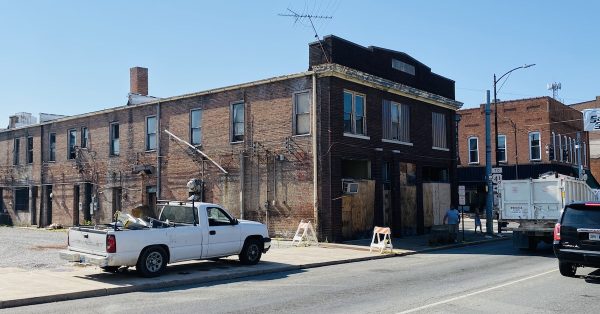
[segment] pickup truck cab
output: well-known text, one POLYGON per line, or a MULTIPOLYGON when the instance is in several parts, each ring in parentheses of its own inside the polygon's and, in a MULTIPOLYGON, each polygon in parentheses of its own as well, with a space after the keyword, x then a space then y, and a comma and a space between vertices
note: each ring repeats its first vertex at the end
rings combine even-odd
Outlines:
POLYGON ((144 221, 134 229, 118 223, 96 226, 82 226, 70 228, 68 232, 68 250, 60 252, 60 257, 71 262, 87 263, 99 266, 106 271, 114 271, 123 266, 135 266, 140 275, 147 277, 154 277, 164 273, 167 264, 189 260, 211 259, 237 255, 242 263, 250 265, 258 263, 262 255, 269 250, 271 242, 265 225, 258 222, 234 219, 222 206, 209 203, 169 202, 159 205, 160 213, 158 220, 149 218, 148 222, 144 221))

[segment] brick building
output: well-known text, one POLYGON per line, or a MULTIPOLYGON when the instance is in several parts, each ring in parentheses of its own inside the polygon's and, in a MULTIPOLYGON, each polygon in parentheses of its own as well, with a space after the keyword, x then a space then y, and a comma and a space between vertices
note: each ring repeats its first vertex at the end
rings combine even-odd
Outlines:
MULTIPOLYGON (((600 132, 588 132, 589 140, 589 147, 590 169, 595 178, 600 178, 600 132)), ((594 100, 578 103, 572 104, 570 106, 575 109, 581 111, 588 109, 593 109, 600 108, 600 96, 596 96, 594 100)))
MULTIPOLYGON (((581 148, 581 165, 588 177, 588 183, 593 187, 598 186, 589 170, 589 143, 587 132, 583 132, 582 113, 550 97, 538 97, 526 99, 498 102, 499 165, 502 169, 503 180, 536 178, 541 174, 550 171, 577 177, 579 173, 578 153, 581 148), (581 140, 581 146, 576 145, 578 132, 581 140)), ((485 203, 485 105, 481 105, 477 108, 458 110, 461 117, 459 125, 459 156, 458 181, 466 187, 467 206, 483 208, 485 203)), ((491 104, 491 125, 492 165, 496 166, 494 126, 494 105, 491 104)))
POLYGON ((454 82, 431 72, 430 68, 403 53, 375 47, 363 47, 334 36, 327 36, 322 41, 309 44, 309 69, 304 72, 195 93, 160 99, 148 96, 147 68, 131 68, 131 94, 127 105, 0 131, 0 210, 8 212, 14 224, 43 226, 53 223, 71 225, 108 222, 115 210, 138 208, 148 215, 156 214, 156 199, 186 199, 189 193, 185 183, 193 177, 203 181, 203 200, 222 204, 235 216, 265 222, 273 236, 291 236, 301 218, 313 221, 321 238, 333 241, 362 236, 375 225, 391 225, 396 234, 422 233, 438 219, 440 209, 456 198, 449 178, 456 177, 455 112, 462 104, 454 100, 454 82), (190 147, 201 150, 209 159, 190 147), (167 131, 184 141, 175 140, 167 131))

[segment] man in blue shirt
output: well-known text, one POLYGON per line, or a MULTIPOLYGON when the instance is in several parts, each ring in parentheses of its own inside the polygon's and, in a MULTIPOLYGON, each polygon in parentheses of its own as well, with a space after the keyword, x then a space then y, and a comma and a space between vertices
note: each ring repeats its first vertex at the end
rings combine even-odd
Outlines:
POLYGON ((460 220, 460 215, 457 209, 453 207, 449 208, 451 209, 448 209, 444 217, 444 224, 448 223, 449 227, 449 231, 451 239, 453 242, 457 242, 458 228, 460 220))

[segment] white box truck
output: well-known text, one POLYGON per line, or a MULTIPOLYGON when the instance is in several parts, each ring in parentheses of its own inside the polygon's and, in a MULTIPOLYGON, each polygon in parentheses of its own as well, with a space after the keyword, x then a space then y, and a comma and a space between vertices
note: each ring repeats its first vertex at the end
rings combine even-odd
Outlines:
POLYGON ((502 230, 513 230, 513 243, 515 247, 534 250, 540 241, 552 244, 553 236, 553 229, 565 205, 578 201, 583 202, 597 200, 593 190, 583 181, 567 176, 552 173, 543 175, 538 179, 514 180, 503 180, 499 186, 500 200, 499 219, 501 223, 509 223, 508 227, 502 230), (516 223, 519 227, 511 227, 516 223))

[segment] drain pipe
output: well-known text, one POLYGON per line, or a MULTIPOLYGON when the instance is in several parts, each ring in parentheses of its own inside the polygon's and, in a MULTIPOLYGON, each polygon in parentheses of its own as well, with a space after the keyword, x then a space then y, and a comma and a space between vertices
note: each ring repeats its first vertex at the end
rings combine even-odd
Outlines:
POLYGON ((244 199, 245 180, 245 161, 244 152, 243 149, 240 153, 240 179, 239 177, 240 183, 240 219, 244 219, 244 208, 245 204, 244 199))
POLYGON ((318 170, 317 137, 317 120, 316 116, 317 102, 317 90, 316 74, 313 70, 312 79, 312 107, 311 132, 312 146, 313 172, 313 199, 314 221, 315 229, 319 231, 318 194, 318 170))
POLYGON ((158 100, 157 107, 157 138, 156 161, 157 165, 156 170, 156 200, 162 200, 161 191, 162 191, 161 186, 161 157, 161 131, 160 133, 161 125, 161 105, 160 100, 158 100))

